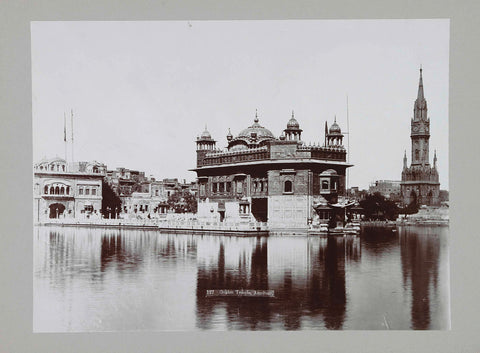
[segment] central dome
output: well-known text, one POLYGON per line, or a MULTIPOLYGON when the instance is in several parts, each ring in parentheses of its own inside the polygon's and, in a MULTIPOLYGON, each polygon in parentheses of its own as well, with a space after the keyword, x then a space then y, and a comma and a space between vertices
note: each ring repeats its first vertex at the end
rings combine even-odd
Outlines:
POLYGON ((258 123, 259 119, 256 116, 253 124, 249 127, 241 131, 237 137, 238 138, 251 138, 253 133, 257 139, 269 138, 273 138, 274 139, 275 137, 272 132, 258 123))

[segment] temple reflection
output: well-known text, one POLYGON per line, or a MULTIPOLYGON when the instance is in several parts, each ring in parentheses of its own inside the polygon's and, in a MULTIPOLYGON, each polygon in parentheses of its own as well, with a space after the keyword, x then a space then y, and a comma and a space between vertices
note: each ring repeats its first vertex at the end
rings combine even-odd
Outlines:
POLYGON ((292 238, 288 239, 260 238, 253 240, 244 240, 218 239, 215 248, 211 244, 198 253, 197 294, 197 327, 204 329, 211 329, 220 315, 226 315, 229 328, 258 329, 273 329, 278 328, 294 330, 310 325, 323 326, 328 329, 341 329, 345 318, 347 297, 346 292, 345 265, 346 261, 358 261, 361 253, 359 239, 336 237, 327 238, 292 238), (206 291, 213 289, 270 289, 275 291, 275 298, 227 297, 206 297, 206 291))

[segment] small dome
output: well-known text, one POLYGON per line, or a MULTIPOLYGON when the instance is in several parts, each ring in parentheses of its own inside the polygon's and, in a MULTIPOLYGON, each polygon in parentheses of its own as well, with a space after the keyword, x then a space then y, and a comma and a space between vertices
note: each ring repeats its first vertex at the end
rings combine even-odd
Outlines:
POLYGON ((331 126, 329 130, 329 133, 332 134, 341 134, 341 130, 340 126, 336 123, 336 118, 335 121, 331 126))
POLYGON ((299 124, 297 120, 296 119, 292 117, 288 122, 287 124, 287 128, 290 129, 297 129, 299 128, 299 124))
POLYGON ((287 129, 299 129, 299 124, 297 120, 296 120, 294 116, 294 112, 292 110, 292 116, 288 122, 287 125, 287 129))
POLYGON ((205 125, 205 129, 202 133, 200 137, 200 139, 210 139, 212 138, 210 132, 208 131, 206 126, 205 125))

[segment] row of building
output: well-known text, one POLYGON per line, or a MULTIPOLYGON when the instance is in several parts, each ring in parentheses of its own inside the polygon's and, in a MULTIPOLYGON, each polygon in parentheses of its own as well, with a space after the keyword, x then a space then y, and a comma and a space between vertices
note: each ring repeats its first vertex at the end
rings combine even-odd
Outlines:
POLYGON ((64 159, 58 157, 51 159, 44 159, 34 165, 34 220, 38 222, 51 218, 97 218, 121 214, 125 217, 156 214, 163 214, 168 212, 168 206, 167 202, 170 196, 178 192, 187 191, 196 194, 196 183, 181 182, 177 179, 167 179, 157 180, 151 176, 146 177, 144 172, 122 168, 114 170, 108 170, 106 165, 95 161, 91 162, 83 162, 69 163, 64 159), (121 205, 115 210, 109 208, 107 215, 102 205, 104 189, 106 184, 121 201, 121 205))

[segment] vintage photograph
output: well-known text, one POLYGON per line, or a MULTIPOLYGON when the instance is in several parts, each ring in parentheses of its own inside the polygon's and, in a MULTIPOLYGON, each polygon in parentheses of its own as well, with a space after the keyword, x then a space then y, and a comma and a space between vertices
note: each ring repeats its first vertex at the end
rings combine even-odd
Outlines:
POLYGON ((33 332, 344 330, 450 330, 448 97, 449 89, 449 19, 410 20, 149 21, 39 21, 31 23, 33 156, 33 332))

